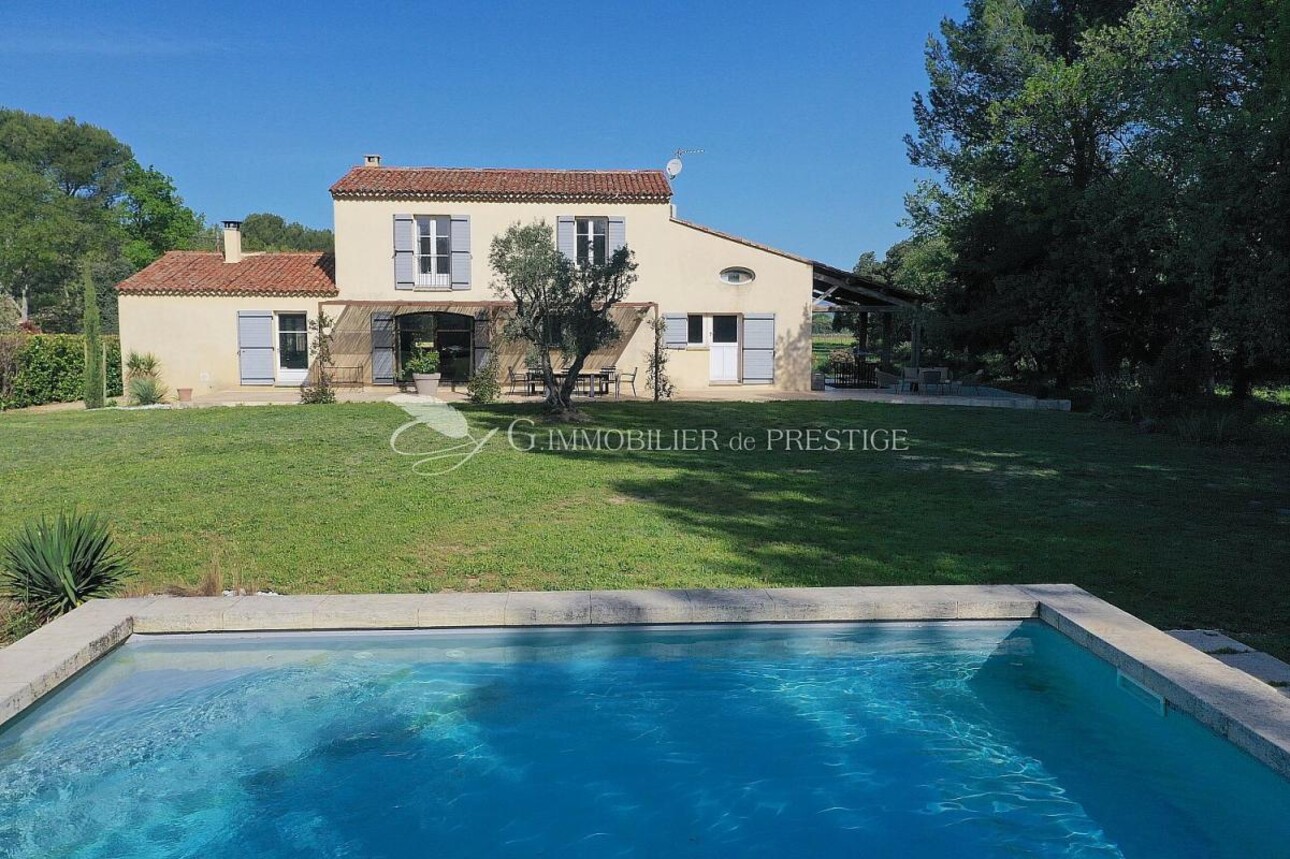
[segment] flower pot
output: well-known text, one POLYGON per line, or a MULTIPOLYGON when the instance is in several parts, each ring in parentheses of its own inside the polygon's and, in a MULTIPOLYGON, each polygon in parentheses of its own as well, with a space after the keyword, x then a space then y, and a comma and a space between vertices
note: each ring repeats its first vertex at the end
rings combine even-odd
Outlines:
POLYGON ((436 396, 441 375, 441 373, 425 374, 421 374, 413 373, 412 378, 417 394, 423 396, 436 396))
POLYGON ((187 403, 192 401, 192 396, 193 388, 177 388, 176 391, 179 403, 187 403))

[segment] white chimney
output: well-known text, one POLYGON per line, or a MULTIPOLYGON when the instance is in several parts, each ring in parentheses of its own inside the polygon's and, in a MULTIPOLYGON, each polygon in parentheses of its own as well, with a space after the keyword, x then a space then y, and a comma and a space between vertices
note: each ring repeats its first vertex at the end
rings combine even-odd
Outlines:
POLYGON ((242 260, 241 221, 230 221, 222 222, 223 230, 223 254, 225 263, 238 263, 242 260))
POLYGON ((381 156, 378 154, 366 154, 364 157, 364 166, 371 167, 381 167, 381 156))

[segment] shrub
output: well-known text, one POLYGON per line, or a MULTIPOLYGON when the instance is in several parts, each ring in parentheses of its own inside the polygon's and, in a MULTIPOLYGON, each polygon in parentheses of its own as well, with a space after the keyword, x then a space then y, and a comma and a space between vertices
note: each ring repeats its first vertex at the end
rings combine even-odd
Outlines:
MULTIPOLYGON (((0 334, 0 408, 18 408, 57 402, 72 402, 81 399, 84 392, 85 340, 82 335, 68 334, 0 334)), ((107 397, 120 396, 122 392, 121 356, 119 339, 114 336, 104 336, 107 397)))
POLYGON ((141 406, 160 404, 164 402, 169 391, 157 378, 149 376, 138 376, 130 379, 128 386, 129 399, 132 405, 141 406))
POLYGON ((1233 411, 1212 409, 1195 411, 1182 415, 1169 423, 1168 430, 1186 442, 1197 444, 1221 445, 1238 440, 1244 435, 1245 426, 1241 416, 1233 411))
POLYGON ((410 379, 413 374, 431 374, 438 373, 440 369, 440 357, 438 351, 417 348, 404 366, 405 378, 410 379))
POLYGON ((1094 380, 1093 402, 1090 411, 1094 416, 1107 420, 1133 421, 1143 417, 1145 413, 1145 399, 1142 388, 1134 377, 1128 374, 1119 374, 1111 376, 1103 376, 1094 380))
POLYGON ((146 376, 155 378, 159 377, 160 363, 156 356, 151 353, 139 353, 131 351, 128 356, 125 363, 126 379, 146 376))
POLYGON ((309 323, 309 329, 314 335, 309 348, 313 359, 312 365, 313 383, 307 382, 301 386, 300 403, 305 404, 331 404, 336 402, 334 383, 335 364, 332 356, 330 331, 333 324, 332 318, 324 312, 320 311, 319 317, 309 323))
POLYGON ((42 618, 47 619, 63 614, 90 599, 109 595, 131 571, 128 556, 117 548, 107 525, 97 515, 74 512, 61 514, 53 522, 43 517, 28 523, 0 549, 3 571, 0 575, 0 594, 22 605, 42 618))
POLYGON ((470 400, 475 403, 484 404, 496 401, 501 394, 501 385, 495 359, 490 356, 478 369, 467 385, 467 390, 470 400))
POLYGON ((665 320, 654 316, 646 323, 652 328, 652 347, 646 355, 646 371, 645 384, 655 401, 669 400, 674 394, 674 385, 666 368, 671 356, 665 342, 665 320))

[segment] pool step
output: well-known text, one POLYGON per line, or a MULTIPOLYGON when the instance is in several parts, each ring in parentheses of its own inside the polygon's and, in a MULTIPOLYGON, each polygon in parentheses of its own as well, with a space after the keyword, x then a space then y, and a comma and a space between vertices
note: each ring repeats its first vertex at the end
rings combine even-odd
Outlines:
POLYGON ((1256 650, 1216 630, 1208 629, 1167 631, 1169 635, 1212 656, 1225 664, 1243 671, 1258 679, 1275 687, 1285 696, 1290 697, 1290 665, 1268 654, 1256 650))

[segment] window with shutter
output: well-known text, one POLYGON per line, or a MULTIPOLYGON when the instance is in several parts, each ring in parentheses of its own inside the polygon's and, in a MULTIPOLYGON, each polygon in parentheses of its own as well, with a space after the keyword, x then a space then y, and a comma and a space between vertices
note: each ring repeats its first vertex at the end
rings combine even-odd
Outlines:
POLYGON ((416 221, 417 240, 416 245, 417 266, 416 271, 416 288, 421 290, 438 289, 448 289, 451 285, 451 219, 447 216, 417 216, 416 221))
POLYGON ((576 252, 575 262, 580 266, 595 265, 603 265, 607 262, 608 242, 608 218, 598 217, 578 217, 575 222, 576 252))

